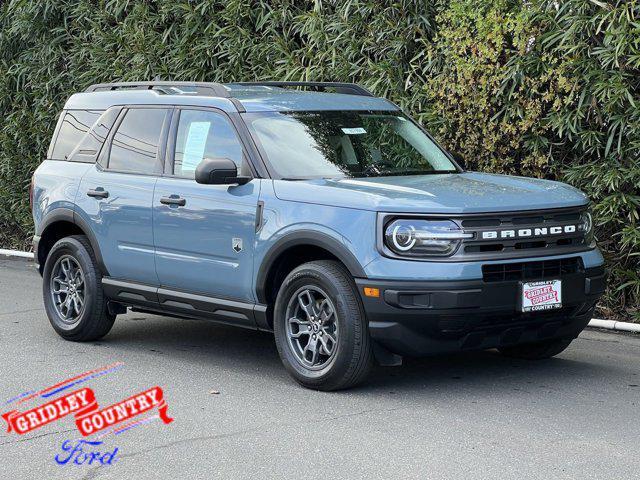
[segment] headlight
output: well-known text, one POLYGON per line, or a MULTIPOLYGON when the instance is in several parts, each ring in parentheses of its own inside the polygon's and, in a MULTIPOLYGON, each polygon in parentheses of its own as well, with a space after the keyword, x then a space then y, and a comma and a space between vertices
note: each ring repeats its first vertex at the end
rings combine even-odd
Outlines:
POLYGON ((386 225, 384 234, 386 246, 394 253, 401 256, 419 257, 434 256, 447 256, 454 253, 463 239, 472 238, 473 234, 464 233, 455 222, 447 220, 399 219, 391 222, 386 225))
POLYGON ((579 231, 583 232, 585 240, 585 244, 590 244, 593 240, 593 224, 592 215, 590 211, 585 211, 581 213, 578 228, 579 231))

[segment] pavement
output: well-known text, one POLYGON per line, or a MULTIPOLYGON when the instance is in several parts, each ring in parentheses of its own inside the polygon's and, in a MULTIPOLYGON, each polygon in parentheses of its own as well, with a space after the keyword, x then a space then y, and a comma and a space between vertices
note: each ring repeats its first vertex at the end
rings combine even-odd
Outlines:
POLYGON ((495 352, 479 352, 424 359, 408 359, 401 368, 376 368, 365 386, 343 392, 325 393, 303 389, 293 382, 282 367, 271 335, 209 323, 136 313, 119 316, 110 334, 100 341, 82 344, 63 341, 50 326, 42 306, 40 277, 32 263, 19 260, 0 260, 0 413, 31 408, 45 402, 5 403, 22 392, 42 389, 89 370, 118 362, 125 364, 119 370, 81 384, 93 388, 101 408, 158 384, 162 388, 174 421, 166 425, 157 419, 119 434, 106 434, 93 449, 106 452, 118 449, 112 465, 57 465, 55 457, 65 459, 62 442, 81 438, 70 416, 25 435, 3 432, 0 436, 0 478, 14 479, 135 478, 225 479, 244 478, 277 479, 419 479, 500 478, 570 479, 639 478, 638 442, 640 435, 640 336, 587 330, 562 354, 554 359, 532 362, 504 358, 495 352))

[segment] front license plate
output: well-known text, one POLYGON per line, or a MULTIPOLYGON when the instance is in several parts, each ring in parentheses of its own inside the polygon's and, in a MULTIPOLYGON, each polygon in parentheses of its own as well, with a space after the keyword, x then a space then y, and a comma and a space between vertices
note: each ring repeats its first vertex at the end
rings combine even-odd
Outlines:
POLYGON ((528 282, 521 283, 521 312, 531 312, 562 308, 562 285, 561 280, 548 280, 550 281, 528 282))

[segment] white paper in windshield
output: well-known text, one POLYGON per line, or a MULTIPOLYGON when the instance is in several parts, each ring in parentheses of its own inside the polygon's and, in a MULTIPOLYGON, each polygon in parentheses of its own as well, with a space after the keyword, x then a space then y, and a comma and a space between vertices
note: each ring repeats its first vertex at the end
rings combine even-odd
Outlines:
POLYGON ((361 127, 357 127, 355 128, 343 128, 341 129, 345 134, 350 135, 366 134, 367 133, 365 129, 361 127))

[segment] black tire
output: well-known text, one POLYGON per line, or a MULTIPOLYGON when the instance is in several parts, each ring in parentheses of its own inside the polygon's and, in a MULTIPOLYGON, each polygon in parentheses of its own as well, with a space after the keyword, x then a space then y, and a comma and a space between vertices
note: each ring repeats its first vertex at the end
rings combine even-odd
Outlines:
POLYGON ((64 339, 77 342, 97 340, 110 332, 116 317, 108 312, 106 299, 103 293, 102 284, 102 276, 98 267, 93 250, 87 238, 81 234, 63 238, 54 244, 45 262, 43 273, 43 294, 45 309, 50 322, 56 332, 64 339), (83 305, 79 312, 72 311, 72 315, 77 314, 77 318, 73 317, 66 320, 56 305, 52 288, 52 277, 58 270, 59 261, 66 260, 76 263, 72 264, 79 267, 83 276, 83 305))
POLYGON ((531 360, 537 360, 550 358, 563 352, 571 343, 573 339, 561 338, 536 343, 516 345, 514 346, 499 348, 500 353, 509 357, 531 360))
MULTIPOLYGON (((286 369, 296 381, 305 387, 318 390, 329 391, 349 388, 363 381, 367 376, 373 364, 373 355, 367 320, 353 280, 349 273, 339 262, 322 260, 306 263, 294 269, 283 282, 277 296, 274 312, 274 329, 276 344, 280 357, 286 369), (320 295, 326 293, 335 314, 336 341, 331 350, 335 350, 324 364, 312 368, 305 366, 295 345, 295 339, 290 339, 287 314, 300 296, 299 292, 308 287, 315 290, 320 295)), ((324 337, 325 341, 331 337, 324 337)))

